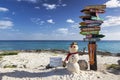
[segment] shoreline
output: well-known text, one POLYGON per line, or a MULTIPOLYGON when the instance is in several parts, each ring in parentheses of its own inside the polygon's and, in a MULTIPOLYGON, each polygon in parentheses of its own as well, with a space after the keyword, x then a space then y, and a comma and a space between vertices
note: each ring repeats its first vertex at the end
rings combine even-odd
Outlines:
MULTIPOLYGON (((66 52, 66 55, 69 51, 68 50, 60 49, 33 49, 29 50, 0 50, 0 53, 5 52, 24 52, 35 53, 48 52, 60 54, 65 54, 66 52)), ((97 55, 110 56, 115 56, 120 57, 120 53, 113 53, 106 51, 96 51, 97 55)), ((88 55, 88 51, 79 51, 79 53, 78 51, 79 55, 88 55)))

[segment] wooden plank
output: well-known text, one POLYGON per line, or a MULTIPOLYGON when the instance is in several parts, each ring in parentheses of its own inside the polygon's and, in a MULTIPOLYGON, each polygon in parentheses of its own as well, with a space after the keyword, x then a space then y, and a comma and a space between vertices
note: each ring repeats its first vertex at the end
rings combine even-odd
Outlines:
POLYGON ((100 20, 85 20, 84 23, 89 24, 96 23, 100 23, 100 24, 104 22, 100 20))
POLYGON ((81 17, 83 21, 87 20, 91 20, 91 16, 80 16, 80 19, 81 17))
POLYGON ((82 22, 78 24, 82 25, 79 27, 81 28, 86 26, 89 27, 99 26, 103 23, 88 23, 82 22))
POLYGON ((86 6, 85 9, 93 9, 91 8, 95 9, 93 8, 98 9, 105 9, 106 7, 106 5, 88 5, 90 6, 86 6))
POLYGON ((87 26, 87 23, 83 22, 79 23, 81 26, 87 26))
POLYGON ((96 41, 100 41, 100 38, 85 38, 82 40, 91 42, 92 40, 92 42, 96 41))
POLYGON ((94 34, 99 34, 99 31, 90 31, 88 32, 81 32, 79 33, 83 35, 94 34))
POLYGON ((90 34, 85 36, 87 37, 85 38, 102 38, 106 36, 102 34, 97 35, 99 34, 95 35, 97 34, 90 34))
POLYGON ((88 26, 81 26, 78 28, 88 28, 88 26))
POLYGON ((90 24, 86 25, 89 27, 99 26, 103 23, 92 23, 90 24))
POLYGON ((83 32, 94 31, 100 31, 100 27, 96 26, 94 27, 92 27, 88 28, 90 27, 86 28, 81 28, 82 33, 83 32))
POLYGON ((93 17, 92 15, 91 19, 93 20, 97 20, 102 21, 104 20, 98 17, 93 17))
POLYGON ((84 9, 80 11, 84 13, 86 14, 97 13, 105 13, 105 10, 101 9, 84 9))
POLYGON ((80 16, 80 18, 91 18, 91 16, 80 16))

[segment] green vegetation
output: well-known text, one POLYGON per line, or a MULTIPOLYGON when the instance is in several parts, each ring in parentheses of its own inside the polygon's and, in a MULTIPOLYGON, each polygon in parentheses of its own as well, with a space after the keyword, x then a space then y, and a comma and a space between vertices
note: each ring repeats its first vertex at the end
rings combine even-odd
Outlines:
POLYGON ((18 66, 14 65, 5 65, 4 68, 16 68, 18 66))
POLYGON ((0 56, 12 55, 17 55, 19 53, 16 51, 5 51, 7 52, 0 53, 0 56))
POLYGON ((0 61, 2 58, 2 56, 0 56, 0 61))
POLYGON ((110 64, 112 65, 108 65, 107 68, 108 69, 113 69, 120 70, 120 65, 116 64, 110 64))

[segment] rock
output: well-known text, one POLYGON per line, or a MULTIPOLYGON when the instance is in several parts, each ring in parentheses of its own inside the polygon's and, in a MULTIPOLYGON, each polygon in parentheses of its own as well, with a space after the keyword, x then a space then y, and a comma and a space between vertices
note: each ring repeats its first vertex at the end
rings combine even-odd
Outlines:
POLYGON ((46 69, 54 68, 52 66, 51 67, 49 63, 46 67, 46 69))
POLYGON ((120 60, 117 61, 120 66, 120 60))
POLYGON ((80 67, 80 70, 87 70, 88 69, 88 65, 86 61, 84 60, 79 60, 78 63, 80 67))
POLYGON ((63 62, 63 67, 66 67, 66 62, 63 61, 62 64, 63 62))
POLYGON ((116 56, 120 57, 120 53, 117 53, 116 56))

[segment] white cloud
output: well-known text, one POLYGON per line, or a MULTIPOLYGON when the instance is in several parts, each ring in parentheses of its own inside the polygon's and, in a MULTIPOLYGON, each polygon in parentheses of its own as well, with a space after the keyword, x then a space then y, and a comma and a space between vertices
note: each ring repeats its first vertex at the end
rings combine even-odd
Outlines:
POLYGON ((54 19, 50 19, 46 21, 49 23, 54 24, 56 23, 52 20, 54 19))
POLYGON ((0 7, 0 12, 5 12, 10 10, 4 7, 0 7))
POLYGON ((12 27, 13 26, 13 22, 8 20, 0 20, 0 29, 8 29, 12 27))
POLYGON ((51 10, 56 9, 57 5, 55 4, 50 4, 44 3, 43 6, 46 7, 47 10, 51 10))
POLYGON ((102 25, 102 27, 111 27, 120 26, 120 16, 108 16, 105 18, 107 18, 102 25))
POLYGON ((4 17, 3 20, 12 20, 12 19, 8 17, 4 17))
POLYGON ((64 7, 68 5, 66 4, 62 4, 63 5, 60 5, 64 7))
POLYGON ((120 0, 110 0, 106 2, 105 5, 109 8, 115 8, 120 7, 120 0))
POLYGON ((111 32, 107 33, 104 33, 105 37, 102 39, 107 40, 120 40, 120 36, 119 38, 120 34, 120 32, 114 32, 110 33, 111 32))
POLYGON ((21 1, 25 1, 35 3, 37 3, 38 0, 16 0, 20 2, 21 1))
POLYGON ((37 7, 33 7, 36 9, 40 9, 40 7, 36 6, 37 7))
POLYGON ((31 21, 36 24, 41 25, 42 25, 46 22, 44 21, 39 18, 31 18, 31 21))
POLYGON ((66 22, 70 23, 74 23, 75 21, 71 19, 67 19, 66 22))
POLYGON ((70 26, 73 28, 74 28, 78 29, 79 27, 79 23, 75 23, 70 26))
POLYGON ((66 28, 60 28, 56 31, 63 34, 68 34, 68 29, 66 28))

